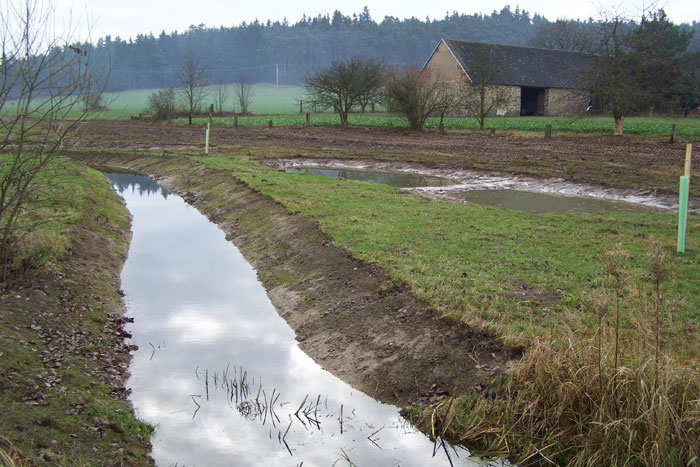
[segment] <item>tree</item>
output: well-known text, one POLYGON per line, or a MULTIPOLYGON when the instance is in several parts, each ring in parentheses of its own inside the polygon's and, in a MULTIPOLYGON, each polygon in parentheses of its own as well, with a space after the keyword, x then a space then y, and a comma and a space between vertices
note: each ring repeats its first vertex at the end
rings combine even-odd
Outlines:
POLYGON ((597 44, 595 30, 597 26, 593 23, 584 23, 572 20, 558 19, 555 23, 545 22, 539 25, 532 35, 529 42, 532 46, 537 47, 550 49, 572 51, 586 53, 594 53, 597 48, 597 44))
POLYGON ((681 68, 682 72, 681 79, 681 84, 679 96, 679 105, 683 113, 686 118, 691 110, 700 106, 700 50, 694 52, 685 54, 681 59, 681 68))
POLYGON ((486 117, 495 114, 497 110, 508 102, 508 97, 504 88, 496 85, 500 72, 500 64, 485 50, 479 50, 476 54, 475 59, 468 71, 469 81, 463 85, 463 104, 467 114, 478 121, 480 130, 484 129, 486 117))
POLYGON ((175 113, 175 92, 173 88, 169 88, 164 90, 160 90, 151 94, 148 99, 149 103, 149 110, 152 112, 154 120, 165 120, 169 121, 175 113))
POLYGON ((214 89, 215 110, 218 115, 223 115, 226 103, 229 93, 229 89, 227 85, 223 83, 218 83, 214 89))
POLYGON ((2 53, 0 60, 0 116, 0 274, 2 281, 7 278, 9 265, 24 235, 39 222, 47 222, 47 218, 39 214, 52 208, 51 192, 65 179, 65 168, 59 163, 60 151, 64 141, 88 115, 89 110, 85 104, 91 93, 100 93, 100 81, 92 71, 89 51, 77 42, 73 31, 67 30, 59 34, 55 30, 54 6, 40 0, 10 0, 0 7, 0 46, 2 53))
POLYGON ((248 73, 244 72, 238 72, 237 80, 234 86, 234 92, 240 108, 240 114, 244 115, 249 113, 249 109, 252 99, 254 96, 252 81, 248 73))
POLYGON ((429 79, 421 77, 421 70, 411 65, 401 68, 393 68, 386 73, 383 80, 383 99, 390 111, 399 113, 406 117, 411 129, 419 130, 424 127, 426 119, 432 114, 438 114, 442 117, 457 106, 457 97, 451 85, 438 77, 429 79))
POLYGON ((382 63, 373 59, 354 56, 343 60, 334 61, 329 67, 307 76, 304 80, 304 85, 313 102, 323 107, 333 108, 339 115, 342 126, 346 126, 349 112, 353 106, 359 104, 363 96, 367 96, 374 92, 380 87, 383 68, 382 63))
POLYGON ((638 110, 655 109, 664 113, 678 108, 682 84, 681 56, 690 43, 693 32, 672 23, 668 19, 663 9, 643 15, 638 27, 630 33, 631 59, 634 64, 633 72, 635 84, 639 91, 637 98, 639 102, 638 110))
POLYGON ((680 65, 682 54, 688 46, 692 33, 669 22, 662 9, 655 12, 644 12, 638 27, 626 20, 619 14, 605 15, 601 23, 601 46, 592 73, 594 80, 593 90, 595 98, 604 109, 612 112, 615 124, 614 134, 619 135, 623 133, 625 116, 631 112, 658 109, 668 110, 677 106, 683 92, 680 65))
POLYGON ((200 110, 203 102, 207 95, 206 85, 207 83, 206 71, 204 67, 200 65, 200 61, 198 57, 188 54, 185 58, 184 64, 177 74, 177 87, 181 95, 181 97, 188 112, 188 118, 189 124, 192 124, 192 114, 200 110))
POLYGON ((609 14, 604 12, 600 30, 600 52, 597 56, 591 73, 594 77, 593 93, 595 98, 603 108, 612 112, 614 120, 614 134, 619 135, 623 134, 624 118, 634 106, 637 90, 634 81, 633 67, 634 63, 632 59, 629 29, 623 16, 616 12, 609 14))

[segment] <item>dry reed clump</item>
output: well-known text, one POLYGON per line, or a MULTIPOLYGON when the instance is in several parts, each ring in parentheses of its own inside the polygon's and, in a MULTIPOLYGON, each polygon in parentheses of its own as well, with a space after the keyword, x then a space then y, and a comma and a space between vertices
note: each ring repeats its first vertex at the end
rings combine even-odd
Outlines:
POLYGON ((684 367, 663 352, 664 319, 662 285, 671 275, 662 249, 657 243, 651 243, 648 257, 649 275, 652 291, 652 303, 626 312, 625 325, 631 325, 629 329, 620 329, 621 301, 624 297, 624 255, 618 247, 605 258, 603 273, 612 279, 610 294, 601 293, 592 300, 591 307, 598 317, 598 330, 591 339, 536 341, 509 373, 497 396, 492 399, 469 395, 459 397, 454 404, 443 402, 417 422, 452 439, 491 454, 506 454, 519 464, 592 465, 637 465, 700 466, 700 373, 697 368, 684 367))

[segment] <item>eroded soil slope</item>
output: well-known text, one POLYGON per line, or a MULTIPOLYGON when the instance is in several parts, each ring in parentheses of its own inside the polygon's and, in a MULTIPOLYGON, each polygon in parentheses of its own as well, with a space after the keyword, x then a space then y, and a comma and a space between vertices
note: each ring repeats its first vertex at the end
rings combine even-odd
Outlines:
POLYGON ((328 238, 308 218, 290 214, 282 207, 233 178, 230 172, 212 170, 183 158, 150 158, 85 154, 80 157, 82 162, 137 170, 153 176, 169 189, 179 194, 219 225, 254 267, 278 311, 296 332, 302 349, 320 364, 355 387, 383 401, 401 405, 445 394, 453 391, 484 390, 518 351, 505 349, 494 339, 465 325, 440 319, 436 312, 416 299, 403 285, 394 281, 381 269, 353 258, 343 249, 333 246, 328 238))

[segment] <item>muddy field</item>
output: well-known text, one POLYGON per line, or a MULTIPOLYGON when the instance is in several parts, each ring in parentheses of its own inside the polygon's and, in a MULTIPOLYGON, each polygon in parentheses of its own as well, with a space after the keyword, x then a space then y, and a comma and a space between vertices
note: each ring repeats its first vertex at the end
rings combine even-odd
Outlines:
MULTIPOLYGON (((404 129, 372 128, 359 127, 346 129, 334 126, 312 127, 215 127, 211 131, 211 155, 239 152, 261 156, 292 157, 296 156, 393 160, 422 163, 430 167, 451 167, 492 170, 533 175, 539 177, 557 177, 572 181, 673 192, 677 192, 678 176, 682 174, 686 142, 669 143, 664 141, 598 136, 555 134, 551 140, 545 140, 541 134, 521 135, 498 134, 494 137, 478 132, 456 132, 443 135, 430 131, 412 132, 404 129)), ((165 152, 204 153, 205 126, 128 121, 90 121, 82 124, 78 131, 78 145, 123 150, 165 152)), ((700 195, 700 187, 696 184, 690 188, 693 195, 700 195)), ((700 163, 696 148, 695 167, 700 163)))

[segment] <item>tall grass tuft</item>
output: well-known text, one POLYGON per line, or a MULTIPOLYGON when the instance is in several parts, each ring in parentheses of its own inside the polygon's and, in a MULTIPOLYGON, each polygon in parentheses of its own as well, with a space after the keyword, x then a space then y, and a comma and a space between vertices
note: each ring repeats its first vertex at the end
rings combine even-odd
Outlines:
POLYGON ((494 399, 471 395, 459 397, 455 403, 444 401, 415 422, 428 428, 429 418, 447 420, 452 409, 456 414, 445 436, 486 453, 505 454, 521 465, 538 464, 567 465, 698 466, 700 455, 700 369, 684 366, 663 353, 664 310, 663 289, 671 274, 663 248, 652 240, 647 261, 652 300, 623 301, 626 297, 626 255, 619 246, 603 258, 603 272, 609 279, 609 294, 615 296, 615 316, 607 322, 610 300, 604 292, 595 295, 590 304, 597 314, 598 332, 589 338, 536 340, 511 371, 494 399), (621 309, 626 309, 625 321, 620 320, 621 309))

